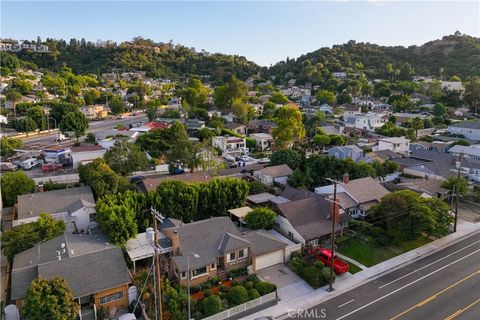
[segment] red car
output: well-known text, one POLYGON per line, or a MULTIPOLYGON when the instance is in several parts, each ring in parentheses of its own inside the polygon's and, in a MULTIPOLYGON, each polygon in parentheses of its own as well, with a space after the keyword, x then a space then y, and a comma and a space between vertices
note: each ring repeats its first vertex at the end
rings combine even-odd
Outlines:
POLYGON ((58 163, 48 163, 46 164, 42 164, 41 169, 42 172, 52 172, 57 170, 63 168, 63 165, 58 163))
MULTIPOLYGON (((319 260, 327 266, 330 267, 331 265, 331 250, 319 247, 310 250, 310 254, 317 260, 319 260)), ((337 257, 336 253, 334 256, 334 263, 333 267, 336 274, 341 274, 347 272, 349 269, 349 265, 345 262, 337 257)))

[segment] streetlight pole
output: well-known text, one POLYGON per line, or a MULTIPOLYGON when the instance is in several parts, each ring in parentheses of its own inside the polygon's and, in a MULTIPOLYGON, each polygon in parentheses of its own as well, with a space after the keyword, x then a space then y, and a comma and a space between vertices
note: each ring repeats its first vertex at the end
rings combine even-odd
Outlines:
POLYGON ((457 230, 458 213, 460 192, 460 179, 461 167, 461 163, 463 155, 463 153, 460 153, 459 159, 460 160, 456 162, 456 165, 458 170, 457 174, 456 193, 455 212, 454 228, 454 232, 458 231, 457 230))
POLYGON ((333 197, 334 195, 331 217, 332 221, 331 242, 331 255, 330 260, 331 258, 330 264, 331 262, 330 271, 330 278, 328 291, 333 293, 334 289, 333 287, 334 275, 334 260, 335 252, 334 254, 335 248, 335 232, 336 214, 336 210, 338 205, 337 200, 337 185, 338 181, 328 178, 327 179, 328 181, 333 182, 334 188, 333 197))
POLYGON ((190 256, 192 255, 196 258, 200 257, 199 256, 198 254, 192 252, 192 253, 187 254, 187 291, 188 309, 188 320, 192 319, 191 316, 191 306, 190 287, 190 256))
POLYGON ((153 207, 149 208, 153 218, 154 237, 155 259, 155 279, 156 277, 155 285, 157 294, 156 296, 158 300, 157 305, 158 303, 158 319, 162 320, 162 305, 161 284, 160 261, 160 257, 158 247, 159 249, 157 219, 163 220, 163 218, 153 207))

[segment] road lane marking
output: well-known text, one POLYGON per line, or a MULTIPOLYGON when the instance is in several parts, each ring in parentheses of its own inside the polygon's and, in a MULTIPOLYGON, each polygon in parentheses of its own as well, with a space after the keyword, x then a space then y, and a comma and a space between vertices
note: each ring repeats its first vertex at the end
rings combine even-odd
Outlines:
POLYGON ((381 289, 391 284, 395 283, 400 280, 411 275, 428 267, 449 257, 466 249, 480 242, 480 240, 477 241, 467 246, 437 260, 424 266, 413 271, 390 282, 383 285, 377 288, 381 289))
POLYGON ((415 305, 392 318, 389 320, 394 320, 399 318, 404 315, 413 310, 416 308, 421 307, 434 300, 440 295, 454 287, 474 276, 478 274, 480 274, 480 270, 477 271, 460 280, 436 293, 425 299, 415 305))
POLYGON ((354 301, 355 301, 355 299, 351 299, 351 300, 338 306, 338 308, 340 308, 354 301))
POLYGON ((469 257, 474 254, 480 252, 480 249, 475 251, 444 266, 432 272, 413 281, 381 297, 366 304, 361 307, 350 312, 336 319, 336 320, 340 320, 345 318, 371 305, 388 297, 389 296, 394 294, 430 276, 436 273, 469 257))
POLYGON ((453 319, 468 309, 472 307, 478 303, 480 302, 480 298, 464 308, 458 310, 454 313, 445 319, 446 320, 451 320, 453 319))

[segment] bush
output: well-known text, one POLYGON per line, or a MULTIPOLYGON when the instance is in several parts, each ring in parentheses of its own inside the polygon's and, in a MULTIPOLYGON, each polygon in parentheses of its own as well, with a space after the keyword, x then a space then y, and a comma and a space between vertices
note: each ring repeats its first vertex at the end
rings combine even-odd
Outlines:
POLYGON ((248 290, 252 289, 254 287, 254 283, 252 281, 248 281, 244 283, 244 287, 248 290))
POLYGON ((209 283, 213 286, 215 285, 215 286, 219 284, 220 282, 220 278, 219 276, 215 276, 209 279, 209 283))
POLYGON ((220 291, 225 293, 226 291, 227 293, 228 289, 225 285, 221 284, 223 285, 220 285, 220 291))
POLYGON ((244 275, 248 273, 246 268, 242 268, 240 269, 232 270, 227 273, 229 274, 227 274, 229 278, 233 278, 232 279, 242 275, 244 275))
POLYGON ((219 297, 215 295, 212 295, 207 298, 203 300, 203 306, 204 312, 206 316, 210 316, 219 313, 222 309, 222 301, 219 297))
POLYGON ((58 190, 62 189, 66 189, 68 186, 67 184, 61 183, 57 183, 50 180, 48 182, 44 182, 43 185, 43 190, 46 191, 58 190))
POLYGON ((259 294, 263 296, 263 295, 267 294, 276 290, 276 286, 274 284, 267 282, 266 282, 260 281, 262 282, 258 282, 255 286, 256 291, 257 290, 259 294))
POLYGON ((201 289, 204 290, 209 289, 211 288, 211 284, 209 282, 205 282, 201 284, 201 289))
POLYGON ((228 291, 227 296, 228 301, 233 305, 239 305, 244 303, 248 301, 249 300, 249 296, 247 291, 244 286, 238 285, 233 287, 228 291))
POLYGON ((202 290, 202 287, 199 285, 194 285, 196 286, 191 286, 190 288, 190 292, 193 293, 194 293, 198 292, 202 290))
POLYGON ((230 308, 230 304, 228 300, 227 299, 223 299, 221 300, 222 304, 222 308, 225 309, 225 310, 230 308))
POLYGON ((260 280, 256 274, 251 274, 247 277, 246 281, 253 282, 255 284, 259 282, 260 282, 260 280))
POLYGON ((259 194, 260 193, 265 192, 265 191, 267 188, 260 182, 256 180, 249 182, 249 195, 259 194))
POLYGON ((290 260, 290 261, 294 260, 292 259, 296 257, 302 258, 302 255, 300 251, 295 251, 291 253, 290 260))
POLYGON ((260 297, 260 295, 258 291, 255 289, 253 288, 248 290, 248 294, 251 301, 252 300, 256 299, 260 297))
POLYGON ((204 292, 205 297, 209 297, 213 295, 211 294, 213 294, 211 289, 205 289, 204 292))

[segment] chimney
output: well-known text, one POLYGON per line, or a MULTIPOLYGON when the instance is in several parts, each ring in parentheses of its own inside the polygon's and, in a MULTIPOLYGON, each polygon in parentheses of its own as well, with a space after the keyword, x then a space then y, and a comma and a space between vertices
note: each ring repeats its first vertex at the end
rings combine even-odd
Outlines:
POLYGON ((349 174, 347 173, 346 172, 343 176, 343 183, 345 184, 349 183, 349 174))
MULTIPOLYGON (((340 207, 338 203, 337 203, 335 204, 333 202, 329 202, 329 219, 333 218, 332 217, 332 211, 334 210, 335 221, 338 222, 339 220, 340 211, 340 207), (335 205, 335 209, 334 208, 335 205)), ((338 198, 337 197, 337 202, 338 202, 338 198)), ((332 199, 333 201, 333 198, 332 199)))

